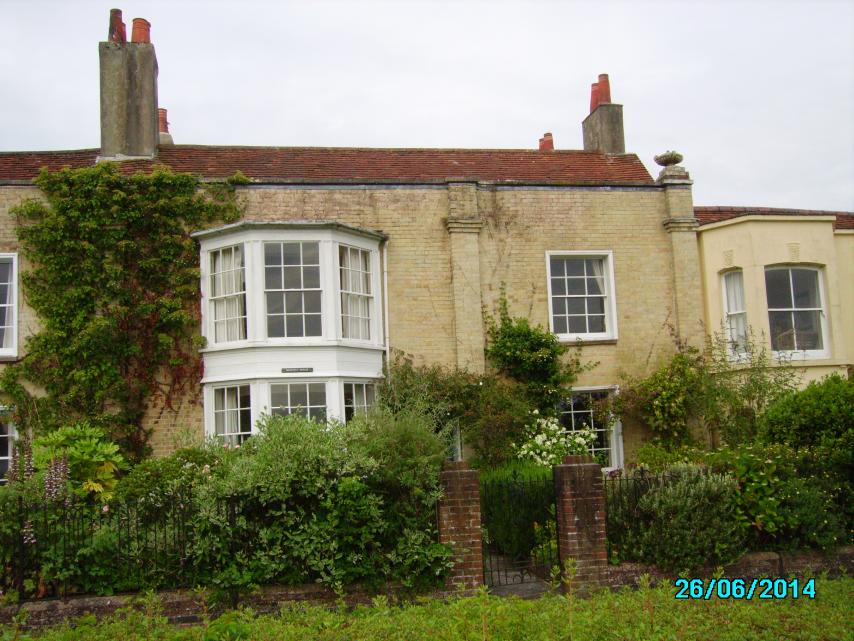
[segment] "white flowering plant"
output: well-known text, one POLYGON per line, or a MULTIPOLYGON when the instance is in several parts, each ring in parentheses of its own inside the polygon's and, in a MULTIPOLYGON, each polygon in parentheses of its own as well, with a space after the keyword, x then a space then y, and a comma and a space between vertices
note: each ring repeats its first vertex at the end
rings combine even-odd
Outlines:
POLYGON ((516 454, 519 459, 532 461, 539 465, 550 467, 561 464, 565 456, 576 454, 589 454, 591 446, 595 440, 595 434, 592 429, 586 428, 570 431, 563 427, 555 417, 543 417, 535 410, 533 414, 537 417, 528 428, 527 432, 528 440, 516 448, 516 454))

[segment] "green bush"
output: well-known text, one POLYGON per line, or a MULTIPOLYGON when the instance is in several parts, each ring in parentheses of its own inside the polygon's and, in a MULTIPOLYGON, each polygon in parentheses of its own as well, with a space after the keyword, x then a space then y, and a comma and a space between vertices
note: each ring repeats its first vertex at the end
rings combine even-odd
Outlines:
POLYGON ((691 446, 671 446, 659 440, 655 439, 643 443, 635 452, 635 457, 637 464, 646 468, 653 473, 660 473, 677 464, 697 463, 703 460, 703 452, 691 446))
POLYGON ((555 519, 554 508, 555 498, 553 478, 551 469, 531 463, 515 462, 482 472, 480 482, 482 519, 489 525, 485 535, 485 543, 498 552, 509 556, 515 560, 526 559, 542 540, 538 540, 538 528, 555 519))
POLYGON ((761 423, 761 436, 771 442, 784 443, 796 448, 821 445, 834 446, 838 441, 848 442, 847 454, 850 461, 853 452, 850 447, 851 437, 854 432, 854 381, 845 379, 834 373, 818 382, 813 381, 803 390, 790 392, 771 404, 764 413, 761 423))
POLYGON ((199 488, 199 508, 193 549, 204 582, 221 591, 242 591, 267 582, 298 583, 319 581, 336 588, 354 582, 375 583, 394 578, 414 587, 440 579, 448 566, 449 551, 433 540, 438 471, 445 445, 442 437, 433 432, 430 420, 415 415, 396 417, 382 413, 345 425, 323 425, 297 416, 265 418, 260 424, 260 434, 226 456, 199 488), (381 445, 370 443, 372 437, 383 438, 381 445))
POLYGON ((738 489, 735 481, 727 476, 707 473, 697 466, 683 465, 671 468, 666 476, 635 479, 630 478, 608 483, 608 534, 613 554, 620 559, 648 563, 669 571, 693 570, 706 565, 722 564, 733 560, 744 551, 744 526, 739 518, 734 499, 738 489))

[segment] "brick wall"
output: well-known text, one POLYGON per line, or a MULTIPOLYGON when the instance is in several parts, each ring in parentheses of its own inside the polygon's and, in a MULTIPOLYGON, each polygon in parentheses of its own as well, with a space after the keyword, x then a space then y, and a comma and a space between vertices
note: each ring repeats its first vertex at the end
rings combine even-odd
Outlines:
POLYGON ((439 476, 443 494, 438 506, 438 525, 440 542, 450 545, 453 551, 453 569, 447 583, 448 590, 457 590, 470 591, 484 584, 479 483, 479 471, 469 469, 468 464, 464 462, 446 462, 445 467, 439 476))
POLYGON ((608 572, 605 524, 605 500, 601 468, 588 456, 567 456, 562 464, 554 468, 558 538, 558 552, 562 567, 566 567, 568 562, 575 566, 574 583, 583 589, 602 584, 606 581, 608 572))

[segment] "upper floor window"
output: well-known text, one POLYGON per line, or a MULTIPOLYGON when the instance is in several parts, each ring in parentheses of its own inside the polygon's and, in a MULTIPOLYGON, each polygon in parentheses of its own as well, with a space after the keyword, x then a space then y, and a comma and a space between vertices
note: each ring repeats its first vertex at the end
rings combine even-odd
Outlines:
POLYGON ((803 351, 808 356, 824 356, 825 344, 825 313, 823 307, 819 269, 801 267, 768 267, 764 270, 772 349, 776 351, 803 351))
POLYGON ((247 322, 243 249, 241 244, 210 251, 210 295, 214 334, 214 342, 219 343, 246 339, 247 322))
POLYGON ((322 336, 322 326, 319 242, 265 242, 264 248, 266 314, 267 336, 271 338, 290 337, 322 336))
POLYGON ((339 245, 342 338, 362 339, 370 340, 371 309, 373 300, 371 282, 370 252, 350 246, 339 245))
POLYGON ((745 301, 743 279, 743 274, 741 270, 735 270, 723 275, 725 312, 725 324, 729 348, 734 355, 744 352, 747 342, 747 316, 745 308, 745 301))
POLYGON ((547 252, 548 264, 551 330, 561 338, 574 339, 615 339, 617 335, 613 272, 613 252, 588 252, 568 251, 564 252, 547 252))
POLYGON ((17 254, 0 254, 0 357, 17 357, 17 254))

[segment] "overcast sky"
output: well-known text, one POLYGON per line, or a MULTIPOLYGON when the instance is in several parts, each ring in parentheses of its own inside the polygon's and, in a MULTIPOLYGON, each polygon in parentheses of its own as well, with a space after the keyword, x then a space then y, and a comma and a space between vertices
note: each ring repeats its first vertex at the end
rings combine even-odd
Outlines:
MULTIPOLYGON (((339 2, 181 1, 129 0, 121 7, 130 37, 132 17, 148 18, 159 64, 159 103, 167 108, 175 143, 299 146, 534 148, 543 132, 553 131, 557 148, 582 148, 581 122, 589 110, 590 85, 600 73, 610 73, 613 101, 623 104, 627 151, 637 153, 654 177, 658 170, 652 156, 670 148, 680 151, 693 178, 695 203, 854 210, 854 0, 747 2, 722 1, 474 2, 339 2)), ((0 151, 91 148, 99 146, 98 41, 106 40, 110 3, 97 1, 0 0, 0 151)))

